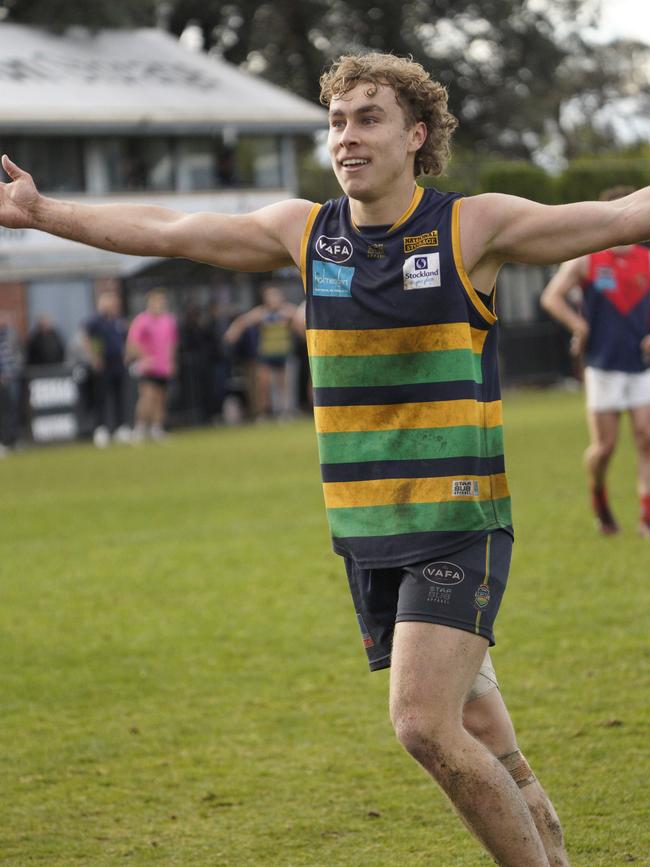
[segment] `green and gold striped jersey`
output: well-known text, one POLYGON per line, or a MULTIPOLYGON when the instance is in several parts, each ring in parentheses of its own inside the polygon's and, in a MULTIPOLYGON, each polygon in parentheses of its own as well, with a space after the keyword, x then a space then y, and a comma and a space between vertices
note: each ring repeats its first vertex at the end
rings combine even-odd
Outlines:
POLYGON ((364 568, 381 568, 413 562, 456 550, 499 527, 511 530, 510 500, 504 465, 501 403, 497 361, 496 317, 493 306, 477 295, 463 267, 459 239, 460 196, 417 187, 409 210, 393 226, 359 227, 352 222, 347 196, 313 207, 303 238, 301 263, 306 293, 307 336, 313 384, 315 418, 326 506, 335 552, 351 558, 364 568))

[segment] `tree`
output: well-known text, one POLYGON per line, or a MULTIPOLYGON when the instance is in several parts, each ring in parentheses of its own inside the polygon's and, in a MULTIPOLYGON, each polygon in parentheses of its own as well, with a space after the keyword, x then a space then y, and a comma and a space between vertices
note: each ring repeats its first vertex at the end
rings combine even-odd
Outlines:
POLYGON ((641 95, 648 82, 641 72, 650 53, 648 46, 621 42, 606 46, 591 46, 581 34, 597 10, 598 0, 427 0, 321 0, 274 0, 270 2, 203 0, 88 0, 83 5, 77 0, 0 0, 9 6, 8 20, 46 25, 53 21, 60 30, 73 23, 95 27, 150 25, 161 22, 179 36, 191 22, 202 31, 204 49, 316 102, 320 74, 334 57, 352 51, 370 49, 412 55, 449 89, 451 110, 459 117, 458 146, 483 155, 497 154, 514 159, 528 159, 551 141, 560 141, 566 157, 576 157, 597 140, 608 146, 617 133, 605 126, 594 133, 593 116, 618 94, 641 95))
POLYGON ((90 29, 152 26, 156 24, 162 7, 159 0, 86 0, 82 2, 78 0, 0 0, 0 12, 5 11, 4 20, 43 27, 60 33, 72 26, 84 26, 90 29))
MULTIPOLYGON (((201 28, 206 48, 312 100, 317 100, 319 74, 332 58, 350 51, 372 49, 412 55, 449 88, 450 105, 461 121, 457 136, 457 145, 484 154, 497 153, 511 158, 528 159, 550 140, 559 139, 568 158, 580 154, 592 116, 618 94, 632 89, 639 94, 648 83, 639 80, 640 54, 648 58, 648 47, 620 43, 610 46, 592 46, 581 35, 597 10, 597 0, 549 0, 542 4, 527 0, 407 0, 399 6, 392 0, 277 0, 263 3, 239 0, 223 5, 214 0, 175 0, 169 22, 171 30, 179 34, 191 19, 201 28)), ((599 135, 611 143, 614 130, 603 129, 599 135)))

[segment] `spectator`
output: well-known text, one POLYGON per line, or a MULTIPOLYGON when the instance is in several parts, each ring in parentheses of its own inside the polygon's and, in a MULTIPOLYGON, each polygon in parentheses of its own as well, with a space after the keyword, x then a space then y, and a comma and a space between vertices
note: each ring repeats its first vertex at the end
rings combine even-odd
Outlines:
POLYGON ((205 325, 205 334, 208 362, 210 373, 210 398, 209 402, 211 418, 216 421, 221 420, 223 416, 223 408, 228 389, 228 383, 231 373, 231 365, 228 346, 225 340, 225 335, 230 323, 229 318, 223 308, 218 301, 213 301, 210 305, 205 325))
POLYGON ((165 290, 158 288, 147 293, 146 309, 135 317, 129 330, 127 341, 127 360, 135 360, 134 368, 138 378, 138 399, 136 407, 136 424, 133 437, 136 442, 142 441, 148 432, 152 439, 161 440, 164 435, 167 387, 176 370, 176 354, 178 335, 175 317, 167 311, 165 290))
POLYGON ((250 328, 256 328, 257 334, 254 373, 254 412, 257 419, 276 414, 284 415, 288 412, 287 365, 292 352, 292 324, 296 311, 296 306, 287 302, 281 289, 275 286, 267 286, 263 291, 262 304, 235 319, 225 334, 226 342, 234 343, 250 328))
POLYGON ((297 405, 300 412, 311 414, 313 410, 313 396, 306 336, 306 305, 303 301, 297 308, 292 323, 294 346, 294 353, 298 364, 297 377, 297 405))
POLYGON ((47 314, 42 314, 38 319, 35 326, 29 336, 27 344, 27 364, 33 366, 55 365, 63 363, 65 356, 65 349, 63 341, 52 320, 47 314))
POLYGON ((124 402, 125 378, 124 351, 128 323, 120 316, 121 302, 116 292, 106 291, 99 296, 97 303, 97 313, 85 323, 84 329, 86 349, 92 369, 92 395, 95 424, 93 438, 94 444, 99 448, 105 447, 110 443, 111 432, 116 441, 127 442, 131 433, 125 422, 124 402))
POLYGON ((186 305, 183 318, 179 326, 178 349, 178 377, 183 404, 189 421, 197 423, 207 422, 210 417, 210 394, 211 390, 207 335, 200 308, 194 301, 186 305))
POLYGON ((10 448, 14 446, 18 437, 18 430, 23 360, 22 349, 18 336, 11 323, 11 316, 4 311, 0 310, 0 457, 4 457, 10 448))

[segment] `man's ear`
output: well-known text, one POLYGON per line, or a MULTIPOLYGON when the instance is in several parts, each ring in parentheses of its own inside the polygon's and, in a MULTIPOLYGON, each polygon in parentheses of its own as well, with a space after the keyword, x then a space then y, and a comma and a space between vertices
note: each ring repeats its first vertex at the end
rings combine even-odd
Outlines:
POLYGON ((421 120, 414 125, 411 131, 412 139, 415 146, 415 150, 419 150, 427 139, 428 131, 426 124, 421 120))

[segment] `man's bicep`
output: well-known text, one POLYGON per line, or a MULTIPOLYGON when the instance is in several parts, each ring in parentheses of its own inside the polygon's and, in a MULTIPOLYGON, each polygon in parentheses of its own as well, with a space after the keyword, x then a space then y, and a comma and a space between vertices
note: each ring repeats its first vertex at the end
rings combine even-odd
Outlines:
POLYGON ((203 213, 184 216, 169 231, 176 249, 171 255, 182 256, 225 268, 244 271, 264 271, 295 264, 299 255, 300 239, 312 203, 290 200, 247 214, 234 215, 203 213))
POLYGON ((485 233, 485 252, 502 260, 532 264, 547 265, 576 259, 594 251, 608 247, 615 243, 615 212, 606 202, 583 202, 564 205, 545 205, 517 197, 497 194, 489 194, 483 197, 476 197, 475 201, 481 200, 482 221, 486 227, 485 233))

